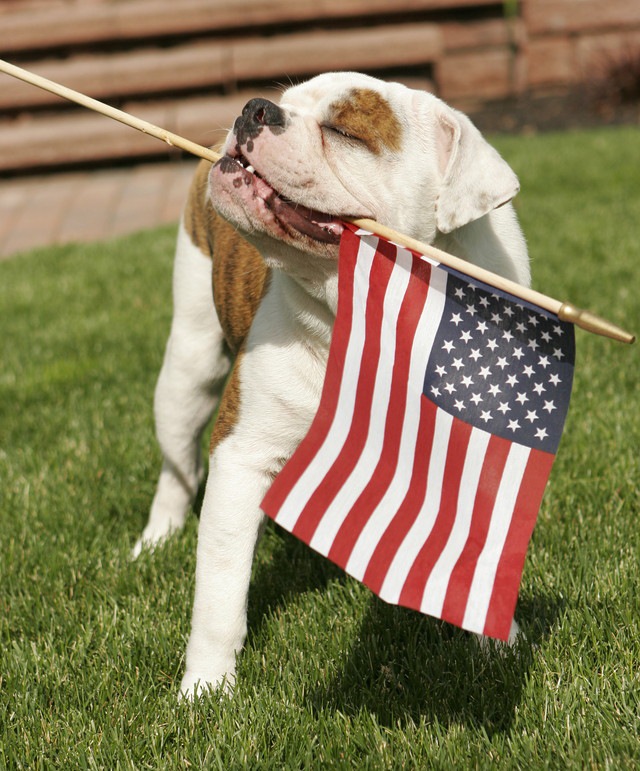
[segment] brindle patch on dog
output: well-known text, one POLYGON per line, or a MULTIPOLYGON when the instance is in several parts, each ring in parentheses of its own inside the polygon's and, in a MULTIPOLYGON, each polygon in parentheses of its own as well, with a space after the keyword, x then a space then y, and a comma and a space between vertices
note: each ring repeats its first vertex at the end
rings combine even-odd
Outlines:
MULTIPOLYGON (((203 160, 198 167, 193 181, 184 215, 184 226, 192 242, 204 254, 212 258, 213 299, 226 342, 231 352, 237 354, 248 332, 261 299, 266 291, 269 271, 258 251, 252 246, 228 223, 213 209, 208 191, 208 180, 211 164, 203 160)), ((238 165, 231 161, 236 172, 238 165)))

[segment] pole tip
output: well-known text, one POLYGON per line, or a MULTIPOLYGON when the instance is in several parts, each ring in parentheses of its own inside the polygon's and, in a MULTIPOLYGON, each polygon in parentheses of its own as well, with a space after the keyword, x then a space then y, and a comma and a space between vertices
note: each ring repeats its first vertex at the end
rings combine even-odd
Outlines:
POLYGON ((614 340, 628 344, 633 344, 636 340, 636 336, 626 331, 621 328, 589 311, 578 308, 569 303, 563 303, 558 312, 558 316, 561 320, 569 322, 589 332, 610 338, 614 340))

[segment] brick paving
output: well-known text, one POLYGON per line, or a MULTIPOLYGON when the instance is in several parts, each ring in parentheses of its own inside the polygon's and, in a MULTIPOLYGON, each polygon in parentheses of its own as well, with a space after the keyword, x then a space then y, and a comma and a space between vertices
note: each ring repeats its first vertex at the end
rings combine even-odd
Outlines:
POLYGON ((178 221, 185 201, 190 181, 197 161, 186 160, 167 163, 144 164, 132 167, 89 171, 78 171, 12 179, 0 179, 0 260, 37 247, 76 242, 98 241, 178 221))

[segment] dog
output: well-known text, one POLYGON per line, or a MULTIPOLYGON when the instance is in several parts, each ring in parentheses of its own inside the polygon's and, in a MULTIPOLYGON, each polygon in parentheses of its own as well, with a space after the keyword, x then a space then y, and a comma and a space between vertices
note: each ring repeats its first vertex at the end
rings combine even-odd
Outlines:
POLYGON ((270 484, 308 430, 319 403, 337 303, 337 267, 342 218, 370 218, 528 286, 530 279, 526 244, 510 201, 520 189, 516 175, 467 117, 430 94, 356 73, 327 73, 284 91, 278 104, 264 99, 250 99, 228 134, 218 164, 201 163, 196 172, 179 231, 173 280, 174 316, 155 395, 155 419, 163 463, 148 522, 133 552, 155 545, 182 527, 204 473, 199 451, 201 435, 220 399, 218 416, 212 433, 209 469, 199 523, 195 597, 181 693, 189 698, 207 688, 233 689, 237 656, 245 640, 247 598, 253 557, 263 518, 259 505, 270 484))

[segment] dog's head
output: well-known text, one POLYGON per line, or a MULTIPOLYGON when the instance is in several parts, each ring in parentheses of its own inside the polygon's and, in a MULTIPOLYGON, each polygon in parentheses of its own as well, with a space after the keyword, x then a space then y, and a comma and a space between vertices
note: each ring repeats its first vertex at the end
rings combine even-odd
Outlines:
POLYGON ((519 191, 517 177, 497 152, 487 143, 468 118, 430 94, 355 73, 327 73, 284 91, 279 105, 261 98, 249 101, 228 136, 223 149, 224 156, 213 168, 210 180, 214 206, 267 255, 290 254, 290 249, 335 259, 342 230, 341 217, 366 217, 431 243, 438 233, 449 233, 481 217, 510 200, 519 191))

